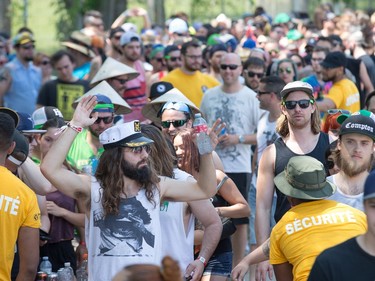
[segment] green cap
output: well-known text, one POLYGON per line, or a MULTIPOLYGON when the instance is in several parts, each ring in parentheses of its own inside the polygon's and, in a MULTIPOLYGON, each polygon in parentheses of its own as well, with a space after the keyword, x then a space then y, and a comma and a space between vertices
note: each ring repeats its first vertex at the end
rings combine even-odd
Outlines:
POLYGON ((336 186, 326 180, 326 172, 323 164, 315 158, 308 156, 295 156, 290 159, 284 171, 277 175, 274 179, 274 183, 281 192, 287 196, 300 199, 315 200, 326 198, 332 195, 336 190, 336 186))

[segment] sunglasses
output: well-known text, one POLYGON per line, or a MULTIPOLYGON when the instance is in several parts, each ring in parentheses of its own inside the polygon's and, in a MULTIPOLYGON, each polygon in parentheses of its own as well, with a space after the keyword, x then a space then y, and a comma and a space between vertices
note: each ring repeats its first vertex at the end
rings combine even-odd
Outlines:
POLYGON ((165 58, 173 62, 180 61, 181 61, 181 58, 179 57, 174 57, 166 56, 165 58))
POLYGON ((264 73, 257 73, 250 71, 246 71, 247 75, 251 78, 252 78, 256 76, 260 79, 260 78, 264 77, 264 73))
POLYGON ((260 96, 265 94, 269 94, 272 92, 264 91, 257 91, 258 96, 260 96))
POLYGON ((155 58, 156 61, 160 63, 164 61, 163 60, 162 58, 155 58))
POLYGON ((283 104, 287 109, 291 110, 296 108, 297 104, 298 104, 300 108, 305 109, 309 107, 310 103, 313 104, 314 102, 314 101, 310 99, 311 100, 303 99, 305 100, 293 101, 284 101, 283 104))
POLYGON ((21 48, 25 50, 34 49, 35 47, 35 45, 30 45, 28 46, 21 46, 21 48))
POLYGON ((132 153, 138 154, 142 153, 143 150, 147 152, 146 153, 150 154, 151 149, 150 145, 143 145, 145 146, 132 147, 128 147, 132 153))
POLYGON ((112 79, 117 81, 118 83, 119 81, 119 84, 123 85, 129 80, 127 79, 113 78, 112 79))
POLYGON ((282 73, 287 72, 285 73, 291 74, 292 73, 292 69, 291 68, 287 68, 283 69, 284 68, 280 68, 279 67, 278 72, 282 74, 282 73))
POLYGON ((104 123, 105 124, 111 124, 113 122, 114 118, 114 116, 109 116, 107 117, 98 117, 94 123, 95 124, 100 124, 102 120, 104 123))
POLYGON ((189 119, 186 119, 184 120, 165 121, 162 121, 161 123, 162 127, 167 129, 171 127, 170 126, 172 123, 174 127, 177 128, 182 126, 186 124, 188 120, 189 119))
POLYGON ((41 64, 44 65, 49 65, 50 63, 50 61, 46 60, 47 61, 42 61, 41 64))
POLYGON ((222 70, 226 70, 228 68, 231 70, 236 70, 239 66, 240 65, 232 64, 227 64, 229 65, 225 64, 221 64, 220 67, 222 70))
POLYGON ((339 113, 346 115, 351 115, 351 112, 349 110, 337 109, 329 109, 327 112, 328 114, 333 115, 339 113))

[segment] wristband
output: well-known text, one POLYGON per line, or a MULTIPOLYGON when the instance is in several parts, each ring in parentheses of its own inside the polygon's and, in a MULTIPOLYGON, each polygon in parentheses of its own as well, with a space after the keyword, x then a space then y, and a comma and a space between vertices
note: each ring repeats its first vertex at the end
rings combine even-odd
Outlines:
POLYGON ((78 126, 75 125, 70 122, 68 122, 67 124, 67 128, 68 127, 72 129, 78 133, 81 133, 83 129, 82 127, 78 126))
POLYGON ((198 256, 197 260, 198 260, 203 263, 204 267, 208 266, 207 265, 206 259, 204 257, 200 256, 198 256))

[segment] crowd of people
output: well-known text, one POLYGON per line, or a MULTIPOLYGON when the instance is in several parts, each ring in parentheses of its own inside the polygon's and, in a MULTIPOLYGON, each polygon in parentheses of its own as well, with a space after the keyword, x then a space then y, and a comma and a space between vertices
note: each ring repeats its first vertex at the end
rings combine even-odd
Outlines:
POLYGON ((75 274, 85 272, 91 281, 180 280, 205 281, 248 280, 371 280, 375 278, 375 173, 371 172, 374 166, 375 132, 375 14, 346 9, 337 15, 329 4, 321 4, 310 18, 302 13, 281 13, 272 18, 262 6, 234 21, 222 14, 209 23, 191 23, 184 12, 173 15, 162 28, 151 23, 146 10, 139 8, 126 9, 106 30, 100 11, 85 12, 82 29, 72 32, 61 48, 52 54, 38 53, 33 31, 25 26, 12 38, 0 32, 0 249, 0 280, 35 280, 43 257, 47 257, 56 273, 69 262, 75 274), (196 114, 202 115, 207 123, 195 128, 194 123, 196 114), (128 20, 133 17, 141 17, 144 25, 140 29, 128 20), (208 151, 200 154, 202 135, 208 151))

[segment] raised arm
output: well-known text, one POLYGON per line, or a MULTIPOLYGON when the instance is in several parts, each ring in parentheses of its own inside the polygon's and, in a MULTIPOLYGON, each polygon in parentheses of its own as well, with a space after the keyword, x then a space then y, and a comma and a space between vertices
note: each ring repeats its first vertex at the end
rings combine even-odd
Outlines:
POLYGON ((94 123, 97 117, 97 113, 94 113, 94 117, 89 117, 96 103, 96 96, 90 96, 82 99, 77 106, 70 124, 53 145, 43 160, 41 167, 41 171, 45 176, 58 190, 71 197, 77 199, 82 199, 82 196, 89 198, 91 185, 90 178, 88 175, 78 175, 73 172, 63 168, 63 163, 74 139, 78 133, 74 128, 81 127, 86 127, 94 123))
MULTIPOLYGON (((216 174, 212 156, 212 151, 211 153, 200 155, 200 162, 199 179, 195 182, 188 182, 178 181, 168 178, 163 177, 160 183, 161 195, 167 199, 186 202, 187 201, 192 201, 210 198, 216 193, 216 174)), ((210 130, 209 135, 211 139, 212 148, 214 149, 218 143, 218 136, 223 126, 219 118, 214 124, 210 130)))

